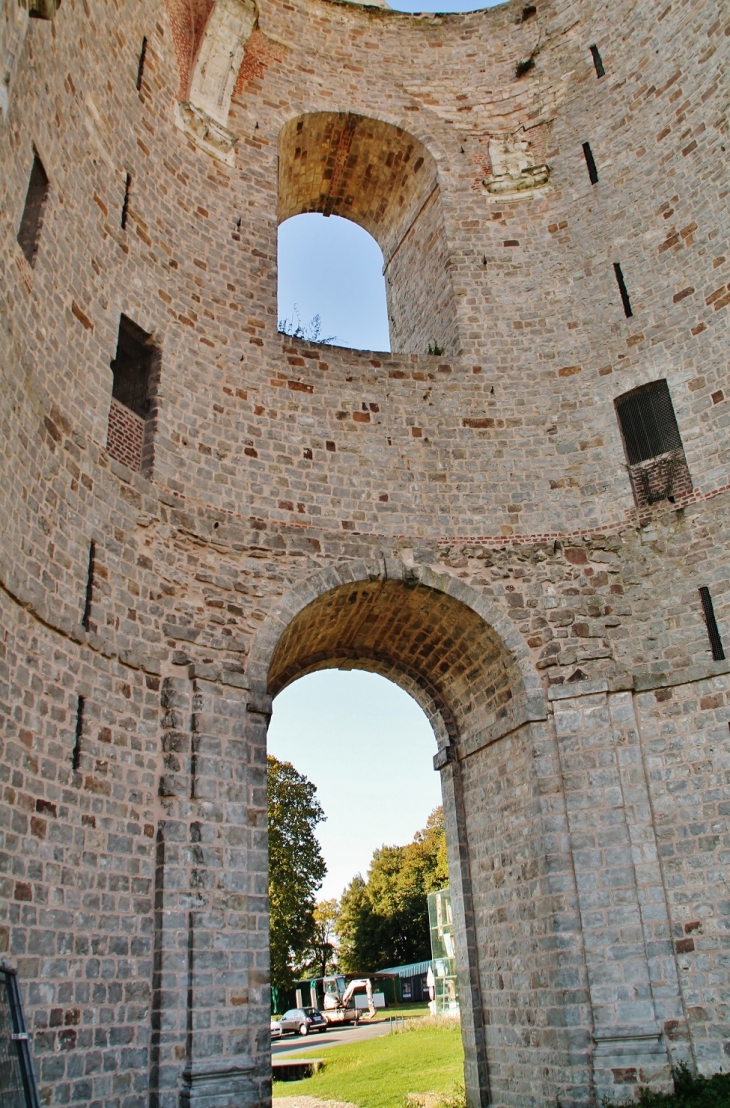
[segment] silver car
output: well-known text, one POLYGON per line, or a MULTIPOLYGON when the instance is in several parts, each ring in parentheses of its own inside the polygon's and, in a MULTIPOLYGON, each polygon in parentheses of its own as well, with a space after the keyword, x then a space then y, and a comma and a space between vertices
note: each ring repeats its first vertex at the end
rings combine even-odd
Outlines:
POLYGON ((328 1025, 326 1020, 319 1011, 311 1007, 290 1009, 283 1015, 280 1021, 282 1034, 295 1033, 305 1036, 311 1031, 325 1031, 328 1025))

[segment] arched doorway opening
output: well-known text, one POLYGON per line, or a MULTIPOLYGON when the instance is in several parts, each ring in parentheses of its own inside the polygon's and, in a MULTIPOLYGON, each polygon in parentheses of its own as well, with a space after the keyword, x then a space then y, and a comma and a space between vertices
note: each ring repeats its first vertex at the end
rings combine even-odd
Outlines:
MULTIPOLYGON (((425 968, 419 977, 402 972, 375 980, 373 974, 431 961, 432 951, 427 898, 448 886, 440 778, 433 768, 434 736, 428 721, 420 706, 399 686, 375 673, 361 670, 326 669, 307 674, 286 686, 274 700, 267 741, 272 1012, 280 1014, 297 1003, 297 989, 318 1008, 326 1007, 324 983, 343 991, 337 975, 371 979, 378 1011, 373 1023, 366 1010, 364 1032, 382 1033, 381 1015, 423 1014, 430 999, 425 968)), ((443 998, 451 982, 451 963, 443 960, 437 965, 439 1013, 457 1018, 457 994, 447 1012, 443 998)), ((273 1059, 292 1050, 289 1039, 272 1043, 273 1059)), ((340 1030, 334 1041, 347 1041, 348 1022, 340 1030)), ((462 1079, 453 1071, 447 1091, 462 1079)), ((359 1004, 367 1001, 360 987, 359 1004)))
POLYGON ((573 1028, 560 971, 570 962, 577 997, 586 988, 575 962, 574 935, 563 910, 573 894, 566 888, 558 899, 550 888, 550 869, 570 870, 564 843, 553 840, 544 796, 556 791, 557 770, 539 683, 527 659, 527 651, 509 621, 491 609, 489 602, 456 581, 400 567, 400 573, 353 580, 352 570, 323 572, 321 582, 308 582, 273 614, 248 664, 253 694, 273 696, 304 674, 331 667, 360 668, 387 676, 417 700, 430 720, 436 738, 434 764, 441 776, 457 954, 467 1097, 472 1108, 492 1101, 522 1103, 539 1088, 541 1095, 579 1100, 578 1085, 588 1087, 589 1028, 573 1028))
POLYGON ((384 844, 405 844, 425 823, 429 814, 441 805, 440 781, 431 764, 435 748, 432 730, 422 709, 403 689, 379 675, 357 669, 346 671, 334 668, 306 675, 289 684, 275 697, 268 735, 268 752, 283 761, 289 761, 313 783, 327 819, 317 826, 317 836, 329 869, 317 899, 338 897, 356 873, 366 874, 374 850, 384 844))
POLYGON ((383 253, 391 344, 393 352, 425 354, 434 349, 451 356, 458 351, 455 304, 448 268, 448 259, 436 162, 430 152, 415 136, 394 125, 352 113, 319 112, 303 115, 286 123, 279 135, 278 223, 303 213, 341 216, 358 224, 374 238, 383 253))

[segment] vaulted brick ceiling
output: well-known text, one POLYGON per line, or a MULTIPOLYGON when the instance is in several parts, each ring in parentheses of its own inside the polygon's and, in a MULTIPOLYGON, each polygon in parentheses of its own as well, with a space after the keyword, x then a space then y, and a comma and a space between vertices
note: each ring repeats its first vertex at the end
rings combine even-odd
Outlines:
POLYGON ((423 704, 458 720, 478 706, 494 710, 512 697, 508 653, 498 635, 471 608, 445 594, 423 585, 409 586, 399 581, 377 581, 340 586, 311 603, 289 624, 276 649, 269 672, 269 691, 273 696, 301 675, 325 668, 357 668, 377 672, 402 685, 423 704))
POLYGON ((279 144, 279 221, 307 212, 344 216, 359 224, 375 238, 387 259, 403 237, 436 186, 436 165, 432 156, 416 138, 398 127, 373 119, 350 113, 323 113, 307 114, 289 122, 282 128, 279 144))

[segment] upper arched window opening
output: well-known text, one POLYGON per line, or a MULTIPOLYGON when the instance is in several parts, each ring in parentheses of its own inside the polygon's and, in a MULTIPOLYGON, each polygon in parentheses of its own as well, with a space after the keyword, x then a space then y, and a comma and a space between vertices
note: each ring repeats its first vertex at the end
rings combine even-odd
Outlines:
POLYGON ((279 227, 278 246, 278 313, 280 330, 312 341, 327 342, 355 349, 389 351, 390 345, 382 251, 371 235, 352 221, 335 216, 328 219, 320 214, 310 213, 290 218, 279 227))
MULTIPOLYGON (((457 348, 454 298, 447 266, 447 254, 436 162, 431 154, 415 136, 392 124, 351 113, 320 112, 294 118, 282 128, 279 141, 279 224, 305 213, 342 217, 356 224, 374 238, 382 254, 391 348, 394 352, 426 354, 431 346, 451 355, 457 348)), ((283 300, 280 305, 286 315, 290 306, 283 300)))

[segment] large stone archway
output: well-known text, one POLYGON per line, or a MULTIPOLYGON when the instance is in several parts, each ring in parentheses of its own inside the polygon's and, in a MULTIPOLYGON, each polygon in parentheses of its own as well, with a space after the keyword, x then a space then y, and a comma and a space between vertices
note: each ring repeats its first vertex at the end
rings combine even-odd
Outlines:
POLYGON ((312 600, 289 622, 280 637, 269 666, 267 692, 272 696, 298 677, 322 668, 359 668, 380 673, 408 691, 424 709, 434 729, 438 747, 433 767, 441 772, 462 1006, 462 1029, 465 1052, 465 1082, 471 1106, 489 1104, 489 1080, 479 948, 473 905, 467 809, 474 799, 465 797, 460 762, 494 740, 498 732, 513 729, 516 718, 525 718, 525 683, 514 656, 496 630, 471 606, 437 587, 448 582, 423 583, 415 573, 404 573, 399 577, 347 581, 312 600))
POLYGON ((304 580, 272 609, 249 653, 246 738, 258 765, 264 766, 272 697, 297 677, 326 667, 363 668, 387 676, 413 695, 429 716, 438 743, 433 765, 441 774, 457 941, 467 1097, 471 1108, 491 1103, 519 1106, 531 1100, 583 1106, 603 1099, 627 1067, 645 1079, 666 1080, 670 1062, 657 1019, 676 1008, 677 982, 648 941, 651 923, 644 906, 653 880, 652 865, 630 860, 632 838, 648 831, 630 796, 644 787, 631 773, 636 739, 626 694, 600 687, 586 701, 569 686, 546 697, 524 641, 508 617, 482 593, 450 576, 384 556, 380 562, 336 565, 304 580), (600 814, 596 809, 596 776, 581 769, 604 765, 624 795, 606 794, 600 814), (592 824, 605 825, 605 857, 586 849, 592 824), (606 930, 613 915, 639 925, 634 941, 623 929, 606 930), (611 868, 613 858, 629 864, 611 868))
MULTIPOLYGON (((554 814, 546 821, 539 797, 557 788, 558 765, 554 745, 546 729, 546 702, 522 641, 507 618, 476 592, 450 578, 388 562, 381 567, 337 567, 303 583, 270 616, 250 656, 251 704, 259 709, 249 715, 249 740, 263 752, 271 698, 294 679, 320 668, 361 668, 385 675, 414 696, 431 720, 437 742, 434 766, 441 774, 457 942, 467 1094, 471 1106, 503 1101, 510 1087, 519 1095, 548 1084, 565 1103, 585 1101, 590 1080, 588 1063, 590 1026, 572 1026, 559 968, 574 967, 580 935, 563 951, 549 938, 565 932, 565 920, 576 911, 575 889, 563 887, 557 896, 544 885, 551 867, 567 874, 570 862, 564 845, 554 843, 554 814), (530 983, 515 984, 526 973, 530 983)), ((575 985, 588 1012, 586 979, 579 972, 575 985)))

